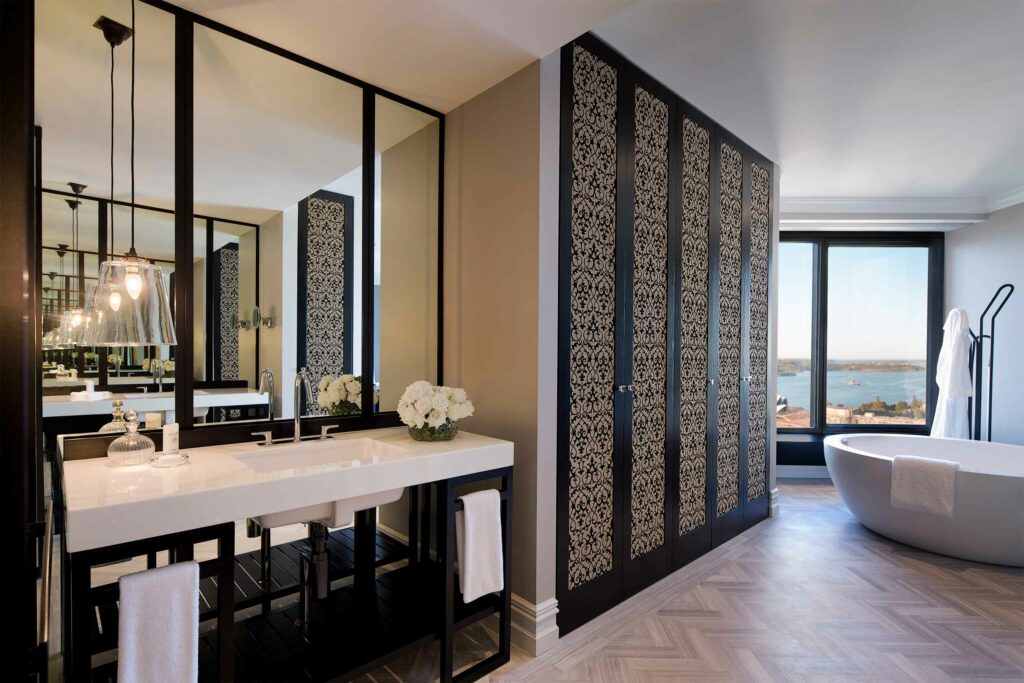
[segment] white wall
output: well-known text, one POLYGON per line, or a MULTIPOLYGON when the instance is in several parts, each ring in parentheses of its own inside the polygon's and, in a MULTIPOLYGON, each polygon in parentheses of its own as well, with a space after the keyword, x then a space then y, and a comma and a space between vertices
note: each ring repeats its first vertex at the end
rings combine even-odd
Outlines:
POLYGON ((261 312, 274 318, 274 327, 260 330, 259 369, 268 368, 273 372, 275 380, 275 418, 289 418, 293 416, 294 395, 292 389, 296 371, 297 317, 296 305, 297 289, 297 206, 293 206, 260 225, 260 292, 261 312))
POLYGON ((969 313, 971 328, 977 332, 979 317, 997 288, 1007 282, 1014 284, 1017 290, 998 318, 994 364, 995 376, 993 404, 993 440, 1024 445, 1024 369, 1024 237, 1024 203, 992 213, 985 222, 947 233, 945 247, 945 308, 962 307, 969 313))

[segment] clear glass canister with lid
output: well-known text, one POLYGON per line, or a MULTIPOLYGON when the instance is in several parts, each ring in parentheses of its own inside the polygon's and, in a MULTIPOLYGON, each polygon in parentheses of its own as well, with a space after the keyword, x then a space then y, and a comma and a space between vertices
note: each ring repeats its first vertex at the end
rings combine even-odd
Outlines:
POLYGON ((116 400, 111 404, 113 405, 112 420, 104 425, 99 430, 100 433, 122 433, 126 432, 126 424, 124 420, 124 414, 122 410, 123 402, 120 400, 116 400))
POLYGON ((113 441, 108 448, 107 457, 112 464, 122 466, 136 465, 149 463, 155 454, 155 444, 152 439, 138 432, 139 427, 137 411, 129 410, 124 415, 126 433, 113 441))

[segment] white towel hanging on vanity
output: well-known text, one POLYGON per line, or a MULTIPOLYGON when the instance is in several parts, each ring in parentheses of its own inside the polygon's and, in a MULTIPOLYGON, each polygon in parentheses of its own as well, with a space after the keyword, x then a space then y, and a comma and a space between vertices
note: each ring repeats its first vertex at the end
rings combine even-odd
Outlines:
POLYGON ((500 509, 501 503, 499 491, 490 489, 461 496, 465 510, 456 512, 455 520, 457 555, 459 566, 459 583, 464 602, 469 603, 484 595, 502 590, 504 586, 502 535, 500 509))
POLYGON ((119 579, 118 670, 118 683, 191 683, 198 680, 199 578, 199 565, 195 562, 183 562, 123 576, 119 579))
POLYGON ((950 311, 945 322, 943 341, 937 363, 936 381, 939 391, 931 433, 933 437, 969 439, 968 399, 974 395, 969 366, 969 355, 971 344, 968 315, 962 308, 955 308, 950 311))

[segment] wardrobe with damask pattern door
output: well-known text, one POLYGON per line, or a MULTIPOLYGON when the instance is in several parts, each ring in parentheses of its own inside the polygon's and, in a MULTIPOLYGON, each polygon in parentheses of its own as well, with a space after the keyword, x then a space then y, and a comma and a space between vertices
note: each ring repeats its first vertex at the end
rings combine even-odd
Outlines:
POLYGON ((767 516, 768 392, 768 309, 773 165, 593 36, 585 35, 562 49, 561 88, 557 579, 560 633, 565 634, 767 516))

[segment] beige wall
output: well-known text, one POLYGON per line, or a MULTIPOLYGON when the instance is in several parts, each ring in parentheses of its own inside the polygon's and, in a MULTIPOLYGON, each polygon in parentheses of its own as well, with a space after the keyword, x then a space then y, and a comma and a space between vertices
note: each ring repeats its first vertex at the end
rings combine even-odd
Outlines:
POLYGON ((380 405, 382 411, 396 410, 400 396, 408 385, 419 380, 435 381, 437 374, 437 254, 439 125, 435 122, 380 154, 381 251, 380 258, 380 405))
MULTIPOLYGON (((996 380, 993 386, 992 441, 1024 445, 1024 422, 1021 418, 1021 407, 1024 397, 1024 355, 1021 351, 1024 337, 1024 279, 1021 275, 1021 259, 1024 255, 1024 203, 991 213, 984 222, 946 233, 945 242, 945 309, 960 307, 967 310, 971 327, 977 332, 980 316, 999 286, 1005 283, 1015 284, 1017 290, 997 318, 997 339, 994 362, 996 380)), ((983 391, 983 422, 988 416, 988 372, 986 369, 983 391)), ((990 353, 986 343, 985 354, 990 353)))
POLYGON ((534 604, 540 600, 538 592, 537 513, 539 243, 540 62, 536 62, 446 115, 445 161, 445 322, 444 337, 445 383, 465 387, 476 406, 476 415, 463 423, 466 429, 515 442, 515 484, 514 515, 510 555, 513 593, 534 604))
MULTIPOLYGON (((239 237, 239 316, 249 320, 255 304, 256 242, 256 230, 253 229, 239 237)), ((250 330, 239 330, 239 379, 246 380, 254 388, 257 375, 255 351, 256 331, 250 330)))
MULTIPOLYGON (((205 318, 206 312, 206 297, 199 294, 194 297, 193 312, 193 379, 208 379, 205 374, 206 346, 206 322, 205 318)), ((202 293, 206 292, 206 258, 195 259, 193 265, 193 292, 202 293)))

